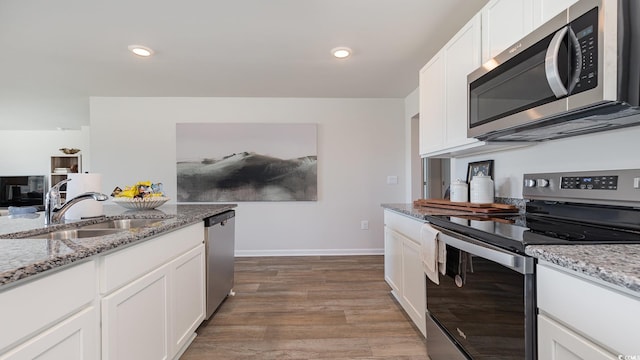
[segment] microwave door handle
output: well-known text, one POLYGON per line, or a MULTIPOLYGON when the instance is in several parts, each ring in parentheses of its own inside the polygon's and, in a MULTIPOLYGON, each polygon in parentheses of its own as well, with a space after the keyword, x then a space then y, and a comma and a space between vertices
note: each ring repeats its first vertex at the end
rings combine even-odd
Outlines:
POLYGON ((545 58, 545 71, 548 83, 552 91, 557 98, 559 98, 567 95, 568 91, 563 83, 559 72, 558 61, 559 50, 563 40, 567 33, 569 27, 565 26, 565 27, 556 32, 548 46, 545 58))
POLYGON ((579 41, 573 29, 569 28, 569 37, 573 50, 573 54, 575 58, 574 62, 574 66, 571 79, 569 83, 569 87, 568 92, 571 93, 580 80, 581 71, 583 63, 583 58, 581 49, 579 41))

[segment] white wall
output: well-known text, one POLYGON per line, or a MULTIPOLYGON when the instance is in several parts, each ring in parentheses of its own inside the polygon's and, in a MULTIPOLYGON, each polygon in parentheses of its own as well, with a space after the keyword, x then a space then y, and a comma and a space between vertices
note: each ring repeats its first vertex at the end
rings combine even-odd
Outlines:
POLYGON ((65 147, 82 149, 83 159, 83 170, 89 170, 84 166, 89 156, 89 130, 86 126, 79 130, 49 131, 10 130, 0 131, 0 171, 0 175, 48 175, 50 171, 50 156, 63 154, 58 149, 65 147))
POLYGON ((175 197, 176 181, 175 124, 181 122, 318 123, 318 202, 253 202, 239 203, 236 224, 236 251, 238 255, 354 254, 383 253, 383 218, 380 203, 403 202, 405 194, 405 156, 404 99, 299 99, 277 98, 97 98, 90 99, 92 168, 103 175, 103 187, 110 192, 114 186, 129 185, 142 180, 161 181, 170 197, 175 197), (386 185, 387 175, 398 175, 398 185, 386 185), (360 230, 360 220, 369 220, 369 230, 360 230))
POLYGON ((454 159, 452 167, 452 179, 466 177, 467 162, 494 159, 494 174, 496 190, 496 196, 503 197, 522 198, 522 174, 527 173, 572 171, 589 170, 607 170, 640 168, 640 159, 635 148, 640 138, 640 126, 550 141, 523 148, 486 154, 470 157, 454 159))
POLYGON ((405 98, 405 149, 406 173, 405 177, 406 181, 406 189, 405 202, 409 203, 416 199, 420 198, 422 194, 422 162, 419 153, 419 88, 417 88, 405 98))

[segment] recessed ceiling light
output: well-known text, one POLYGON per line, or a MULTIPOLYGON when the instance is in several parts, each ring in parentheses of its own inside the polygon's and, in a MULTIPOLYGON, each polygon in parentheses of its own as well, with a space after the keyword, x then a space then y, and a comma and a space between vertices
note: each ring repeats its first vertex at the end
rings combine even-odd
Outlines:
POLYGON ((351 56, 352 51, 350 48, 344 47, 338 47, 333 49, 332 48, 331 52, 333 56, 339 59, 345 59, 351 56))
POLYGON ((129 44, 128 49, 135 54, 142 57, 148 57, 154 54, 153 50, 147 47, 140 45, 130 45, 129 44))

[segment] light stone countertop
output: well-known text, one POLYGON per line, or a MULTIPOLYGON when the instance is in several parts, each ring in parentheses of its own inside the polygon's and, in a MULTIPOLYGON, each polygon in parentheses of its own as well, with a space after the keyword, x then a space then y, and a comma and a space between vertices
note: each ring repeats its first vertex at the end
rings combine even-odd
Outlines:
POLYGON ((234 208, 237 204, 212 204, 210 205, 164 205, 154 210, 128 210, 116 205, 104 205, 105 217, 78 221, 45 227, 43 212, 18 216, 0 216, 0 291, 20 280, 103 253, 144 240, 153 236, 201 221, 206 218, 234 208), (98 223, 114 219, 126 219, 128 218, 147 218, 158 219, 159 222, 147 227, 122 231, 112 235, 68 240, 52 240, 28 238, 34 236, 57 230, 71 229, 84 225, 98 223))
POLYGON ((530 245, 525 250, 526 254, 576 272, 583 275, 595 278, 614 285, 636 292, 640 297, 640 244, 612 244, 610 245, 530 245))
POLYGON ((418 207, 411 204, 382 204, 381 206, 386 209, 398 212, 415 218, 418 220, 428 220, 428 217, 434 215, 469 215, 470 213, 466 211, 453 210, 440 208, 418 207))

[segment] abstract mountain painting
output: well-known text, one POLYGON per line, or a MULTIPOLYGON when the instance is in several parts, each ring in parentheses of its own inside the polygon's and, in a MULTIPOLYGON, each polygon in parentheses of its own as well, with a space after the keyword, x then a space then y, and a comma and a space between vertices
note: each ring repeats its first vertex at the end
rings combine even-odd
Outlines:
POLYGON ((240 123, 177 123, 176 128, 177 185, 178 202, 278 201, 317 201, 317 124, 283 124, 240 123))

